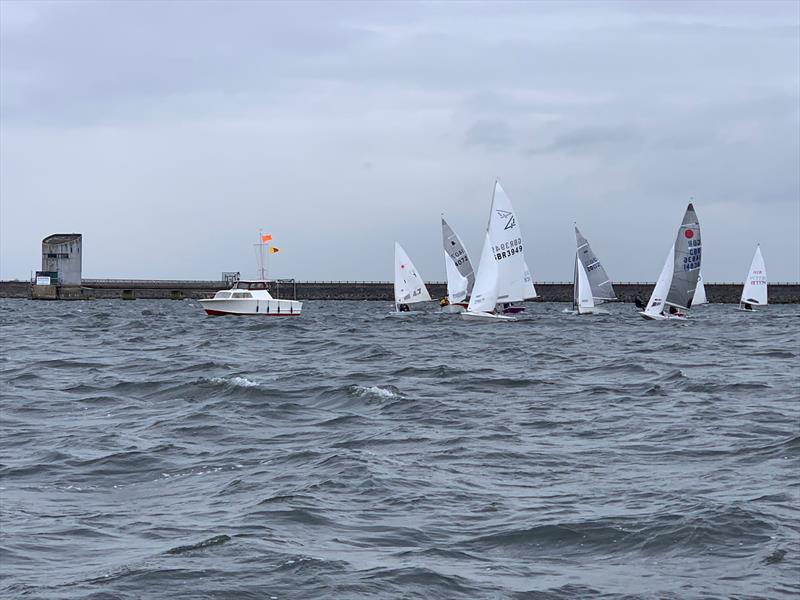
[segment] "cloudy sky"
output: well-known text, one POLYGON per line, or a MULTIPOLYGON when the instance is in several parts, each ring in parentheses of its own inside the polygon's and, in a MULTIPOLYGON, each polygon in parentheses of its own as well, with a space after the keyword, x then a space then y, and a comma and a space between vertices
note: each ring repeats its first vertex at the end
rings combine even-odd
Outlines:
POLYGON ((262 227, 282 250, 273 260, 273 275, 326 280, 389 280, 393 272, 393 241, 401 242, 427 280, 443 280, 440 219, 442 211, 477 261, 494 178, 499 177, 515 206, 526 242, 526 257, 537 281, 571 280, 574 247, 573 224, 576 220, 615 281, 655 280, 690 197, 694 198, 704 237, 703 273, 707 281, 739 281, 745 276, 756 242, 761 242, 771 281, 800 280, 800 2, 419 3, 11 2, 0 3, 0 278, 25 278, 40 265, 40 239, 56 231, 84 233, 84 277, 218 278, 221 271, 255 272, 253 242, 262 227))

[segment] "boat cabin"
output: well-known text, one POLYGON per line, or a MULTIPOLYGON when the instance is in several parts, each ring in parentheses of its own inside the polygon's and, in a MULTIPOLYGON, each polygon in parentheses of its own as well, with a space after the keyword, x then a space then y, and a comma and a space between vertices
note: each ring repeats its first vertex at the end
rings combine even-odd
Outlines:
POLYGON ((294 279, 287 279, 285 280, 237 280, 230 289, 218 291, 215 295, 213 299, 252 299, 256 298, 265 299, 272 299, 280 293, 282 283, 285 289, 289 283, 292 291, 291 298, 296 300, 296 288, 294 279), (275 296, 269 292, 275 292, 275 296))

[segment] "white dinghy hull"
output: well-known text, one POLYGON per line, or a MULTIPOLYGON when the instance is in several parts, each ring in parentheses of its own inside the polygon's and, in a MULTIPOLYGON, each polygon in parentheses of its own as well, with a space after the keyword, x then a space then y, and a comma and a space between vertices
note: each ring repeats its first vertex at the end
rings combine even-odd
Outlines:
POLYGON ((663 321, 669 320, 672 321, 686 321, 687 317, 684 315, 675 315, 660 313, 648 313, 644 311, 637 313, 641 316, 646 320, 663 321))
POLYGON ((482 322, 497 321, 517 321, 517 318, 506 315, 497 314, 485 312, 474 312, 466 311, 459 314, 462 318, 468 321, 477 322, 484 321, 482 322))

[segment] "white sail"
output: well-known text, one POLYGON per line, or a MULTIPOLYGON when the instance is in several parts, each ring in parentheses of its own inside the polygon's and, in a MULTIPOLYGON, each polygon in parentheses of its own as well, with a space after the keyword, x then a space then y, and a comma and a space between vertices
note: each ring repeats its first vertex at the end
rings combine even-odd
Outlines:
POLYGON ((430 301, 431 298, 423 281, 404 249, 396 241, 395 246, 395 279, 394 286, 395 300, 396 304, 408 304, 426 301, 430 301))
POLYGON ((759 305, 766 305, 768 302, 768 290, 767 275, 764 260, 760 250, 760 243, 756 249, 750 267, 747 278, 744 283, 743 291, 741 296, 740 303, 744 304, 759 305))
POLYGON ((486 233, 475 283, 467 310, 471 313, 481 312, 486 313, 494 311, 498 296, 498 264, 492 249, 492 243, 488 232, 486 233))
POLYGON ((447 282, 448 300, 450 304, 461 302, 467 297, 469 285, 469 280, 460 273, 458 268, 452 257, 446 252, 444 253, 446 270, 447 282))
POLYGON ((667 295, 671 285, 673 276, 675 250, 673 246, 668 253, 663 267, 650 299, 644 312, 651 315, 658 315, 663 311, 667 295))
POLYGON ((708 304, 708 302, 702 277, 702 273, 700 273, 698 277, 698 281, 695 290, 692 302, 692 307, 694 307, 705 304, 708 304))
POLYGON ((497 264, 499 282, 498 287, 498 302, 506 303, 519 302, 534 296, 535 292, 530 273, 524 258, 522 233, 511 202, 498 181, 495 186, 488 230, 493 255, 497 264))
POLYGON ((525 294, 525 299, 528 300, 538 297, 538 295, 535 289, 531 272, 526 262, 525 261, 524 284, 525 294))
POLYGON ((579 314, 592 313, 595 306, 591 286, 586 269, 576 252, 576 263, 575 300, 575 308, 579 314))

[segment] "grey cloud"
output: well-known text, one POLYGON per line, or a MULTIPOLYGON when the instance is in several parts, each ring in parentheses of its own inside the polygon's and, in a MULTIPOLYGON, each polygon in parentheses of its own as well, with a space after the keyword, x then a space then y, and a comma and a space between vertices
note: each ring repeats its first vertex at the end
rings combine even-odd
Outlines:
POLYGON ((622 147, 631 151, 644 142, 642 134, 634 128, 629 126, 596 126, 576 129, 557 135, 553 141, 537 148, 535 147, 530 150, 530 154, 535 154, 555 152, 574 153, 595 152, 606 150, 613 151, 615 147, 622 147))
POLYGON ((477 121, 466 131, 465 142, 467 146, 478 146, 493 150, 507 148, 513 144, 512 140, 513 136, 511 127, 507 122, 498 119, 494 120, 481 120, 477 121))

